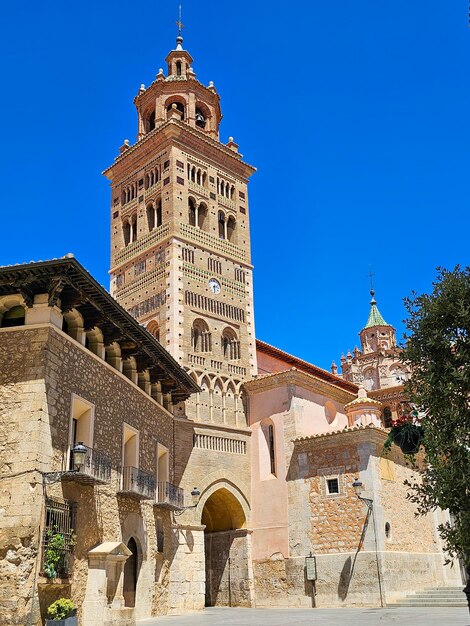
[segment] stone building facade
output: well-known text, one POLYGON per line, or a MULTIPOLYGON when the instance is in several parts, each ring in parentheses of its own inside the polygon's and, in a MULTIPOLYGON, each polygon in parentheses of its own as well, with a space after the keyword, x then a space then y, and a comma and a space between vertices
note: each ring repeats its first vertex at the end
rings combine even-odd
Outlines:
MULTIPOLYGON (((199 591, 204 582, 176 578, 185 549, 170 512, 184 506, 186 494, 175 485, 181 472, 177 465, 174 431, 177 420, 168 410, 173 402, 181 402, 198 387, 163 348, 92 279, 73 257, 55 261, 0 269, 1 345, 0 357, 1 429, 1 571, 2 584, 1 611, 3 624, 40 623, 48 603, 60 596, 71 596, 79 607, 83 625, 132 624, 136 619, 167 611, 172 603, 178 602, 184 586, 199 591), (65 540, 52 578, 46 575, 48 541, 57 534, 65 540), (75 472, 73 450, 78 440, 86 446, 86 462, 75 472), (97 561, 92 559, 104 544, 112 545, 97 561), (123 556, 124 571, 118 576, 116 557, 123 556)), ((185 556, 185 570, 193 554, 185 556)))
POLYGON ((403 592, 397 581, 413 581, 413 587, 454 582, 452 572, 443 568, 443 552, 435 529, 442 512, 416 522, 414 505, 406 500, 403 482, 412 471, 397 449, 385 458, 382 447, 391 418, 399 414, 407 372, 399 362, 394 329, 380 316, 373 292, 369 320, 360 333, 361 348, 341 359, 342 376, 334 364, 330 373, 255 338, 247 183, 255 168, 244 162, 232 137, 226 145, 219 140, 220 102, 214 85, 198 82, 181 37, 167 57, 167 75, 161 69, 148 89, 142 85, 135 99, 138 117, 137 143, 124 142, 114 163, 104 172, 111 184, 111 296, 72 258, 0 268, 0 462, 0 574, 2 578, 0 613, 8 624, 41 624, 48 603, 61 595, 74 598, 81 626, 132 625, 137 619, 175 611, 202 609, 205 605, 240 606, 376 606, 393 600, 403 592), (57 536, 64 542, 52 576, 47 552, 57 536), (351 484, 360 477, 374 511, 356 497, 351 484), (316 581, 306 580, 305 556, 316 556, 316 581), (75 464, 78 442, 86 446, 85 464, 75 464))

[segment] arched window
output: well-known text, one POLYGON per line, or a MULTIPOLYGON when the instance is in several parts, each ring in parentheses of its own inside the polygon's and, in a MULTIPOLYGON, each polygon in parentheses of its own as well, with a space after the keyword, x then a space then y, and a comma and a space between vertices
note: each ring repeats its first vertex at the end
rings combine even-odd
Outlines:
POLYGON ((198 208, 198 224, 197 224, 200 229, 204 230, 207 214, 207 208, 205 204, 201 203, 198 208))
POLYGON ((196 226, 196 209, 194 201, 191 197, 188 201, 189 217, 189 224, 193 226, 196 226))
POLYGON ((153 204, 149 204, 146 209, 147 213, 148 230, 151 231, 155 228, 155 208, 153 204))
POLYGON ((268 441, 270 461, 270 465, 271 473, 274 474, 276 473, 275 455, 274 434, 274 428, 271 423, 268 427, 268 441))
POLYGON ((6 328, 24 325, 25 321, 25 310, 23 306, 17 305, 19 306, 14 306, 4 313, 3 314, 1 322, 1 327, 6 328))
POLYGON ((235 235, 235 231, 236 223, 235 219, 231 216, 230 216, 227 223, 227 237, 228 241, 234 241, 235 235))
POLYGON ((131 235, 131 228, 130 223, 126 220, 123 224, 122 229, 123 227, 123 231, 124 245, 126 246, 130 243, 131 235))
POLYGON ((181 76, 182 74, 182 66, 181 61, 177 61, 176 64, 176 74, 177 76, 181 76))
POLYGON ((208 326, 206 322, 202 319, 198 319, 194 321, 191 332, 191 345, 194 352, 211 352, 212 348, 211 339, 211 334, 208 326))
POLYGON ((158 227, 162 225, 162 204, 160 199, 157 203, 155 211, 156 227, 158 227))
POLYGON ((230 360, 238 360, 240 357, 240 343, 235 332, 230 328, 225 328, 222 334, 221 341, 222 348, 223 354, 225 359, 230 360))
POLYGON ((135 213, 131 218, 131 241, 134 242, 137 240, 137 216, 135 213))
POLYGON ((218 230, 219 238, 222 239, 226 239, 226 234, 225 225, 226 225, 224 212, 220 211, 219 210, 218 217, 218 230))
POLYGON ((196 126, 203 129, 206 127, 206 123, 207 123, 206 117, 202 110, 198 107, 196 107, 196 112, 195 116, 196 122, 196 126))
POLYGON ((176 105, 176 109, 181 112, 181 119, 184 120, 185 118, 185 108, 183 104, 179 102, 171 102, 167 107, 167 112, 170 111, 174 103, 176 105))
POLYGON ((149 116, 147 119, 146 126, 146 131, 149 132, 155 129, 155 121, 156 117, 155 112, 154 110, 149 116))
POLYGON ((276 465, 275 436, 275 432, 274 425, 269 421, 261 423, 259 443, 259 457, 260 476, 261 480, 272 478, 273 474, 275 477, 277 469, 276 465))

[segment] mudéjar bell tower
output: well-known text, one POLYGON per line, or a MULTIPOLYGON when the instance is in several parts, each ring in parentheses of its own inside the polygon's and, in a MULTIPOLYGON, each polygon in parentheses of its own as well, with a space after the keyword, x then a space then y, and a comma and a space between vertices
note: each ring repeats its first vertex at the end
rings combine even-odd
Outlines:
POLYGON ((113 165, 104 172, 111 184, 111 293, 131 314, 149 330, 190 373, 202 391, 174 411, 199 421, 238 427, 246 427, 241 389, 243 382, 256 374, 256 360, 247 182, 255 169, 243 161, 233 137, 224 145, 219 138, 219 128, 222 117, 219 97, 212 81, 207 87, 198 81, 192 66, 192 57, 183 47, 183 40, 179 32, 175 48, 167 56, 167 76, 161 68, 148 89, 143 84, 134 100, 138 116, 137 142, 131 146, 126 139, 113 165))

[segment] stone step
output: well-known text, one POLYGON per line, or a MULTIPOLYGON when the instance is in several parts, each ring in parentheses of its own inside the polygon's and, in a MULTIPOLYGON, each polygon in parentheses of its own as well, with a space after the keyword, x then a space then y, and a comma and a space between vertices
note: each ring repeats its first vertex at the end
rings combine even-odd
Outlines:
POLYGON ((463 593, 462 589, 448 590, 442 590, 437 589, 433 590, 426 590, 415 592, 414 596, 415 595, 437 595, 445 597, 450 596, 456 596, 463 594, 463 593))
POLYGON ((467 607, 467 600, 465 594, 463 594, 462 587, 432 587, 416 592, 387 605, 391 607, 424 607, 428 606, 433 607, 467 607))
POLYGON ((408 602, 402 601, 386 605, 390 608, 399 607, 462 607, 464 608, 468 606, 467 601, 459 601, 455 600, 447 601, 429 601, 423 600, 407 601, 408 602))

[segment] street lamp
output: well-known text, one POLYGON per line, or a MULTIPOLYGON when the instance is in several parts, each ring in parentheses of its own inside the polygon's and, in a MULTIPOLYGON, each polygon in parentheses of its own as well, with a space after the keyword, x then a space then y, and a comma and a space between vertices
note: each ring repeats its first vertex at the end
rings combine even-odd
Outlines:
POLYGON ((58 482, 65 476, 72 474, 79 473, 85 465, 88 452, 88 448, 81 442, 77 442, 74 446, 71 451, 72 454, 73 468, 69 470, 50 472, 43 472, 43 482, 46 484, 52 484, 58 482))
POLYGON ((375 518, 373 506, 373 499, 369 498, 366 498, 361 495, 364 490, 364 484, 356 477, 353 483, 352 483, 356 496, 367 505, 368 511, 366 521, 366 525, 369 516, 372 516, 374 532, 375 546, 376 561, 378 581, 381 607, 384 607, 382 584, 378 554, 377 535, 376 523, 375 518))
POLYGON ((73 454, 73 461, 74 467, 73 472, 80 472, 81 469, 85 464, 87 452, 87 449, 83 442, 77 442, 72 450, 73 454))
POLYGON ((192 499, 193 504, 191 506, 187 506, 179 508, 179 509, 174 511, 174 516, 178 516, 182 514, 187 510, 196 508, 198 504, 200 495, 200 492, 197 487, 194 487, 190 493, 191 493, 192 499))

